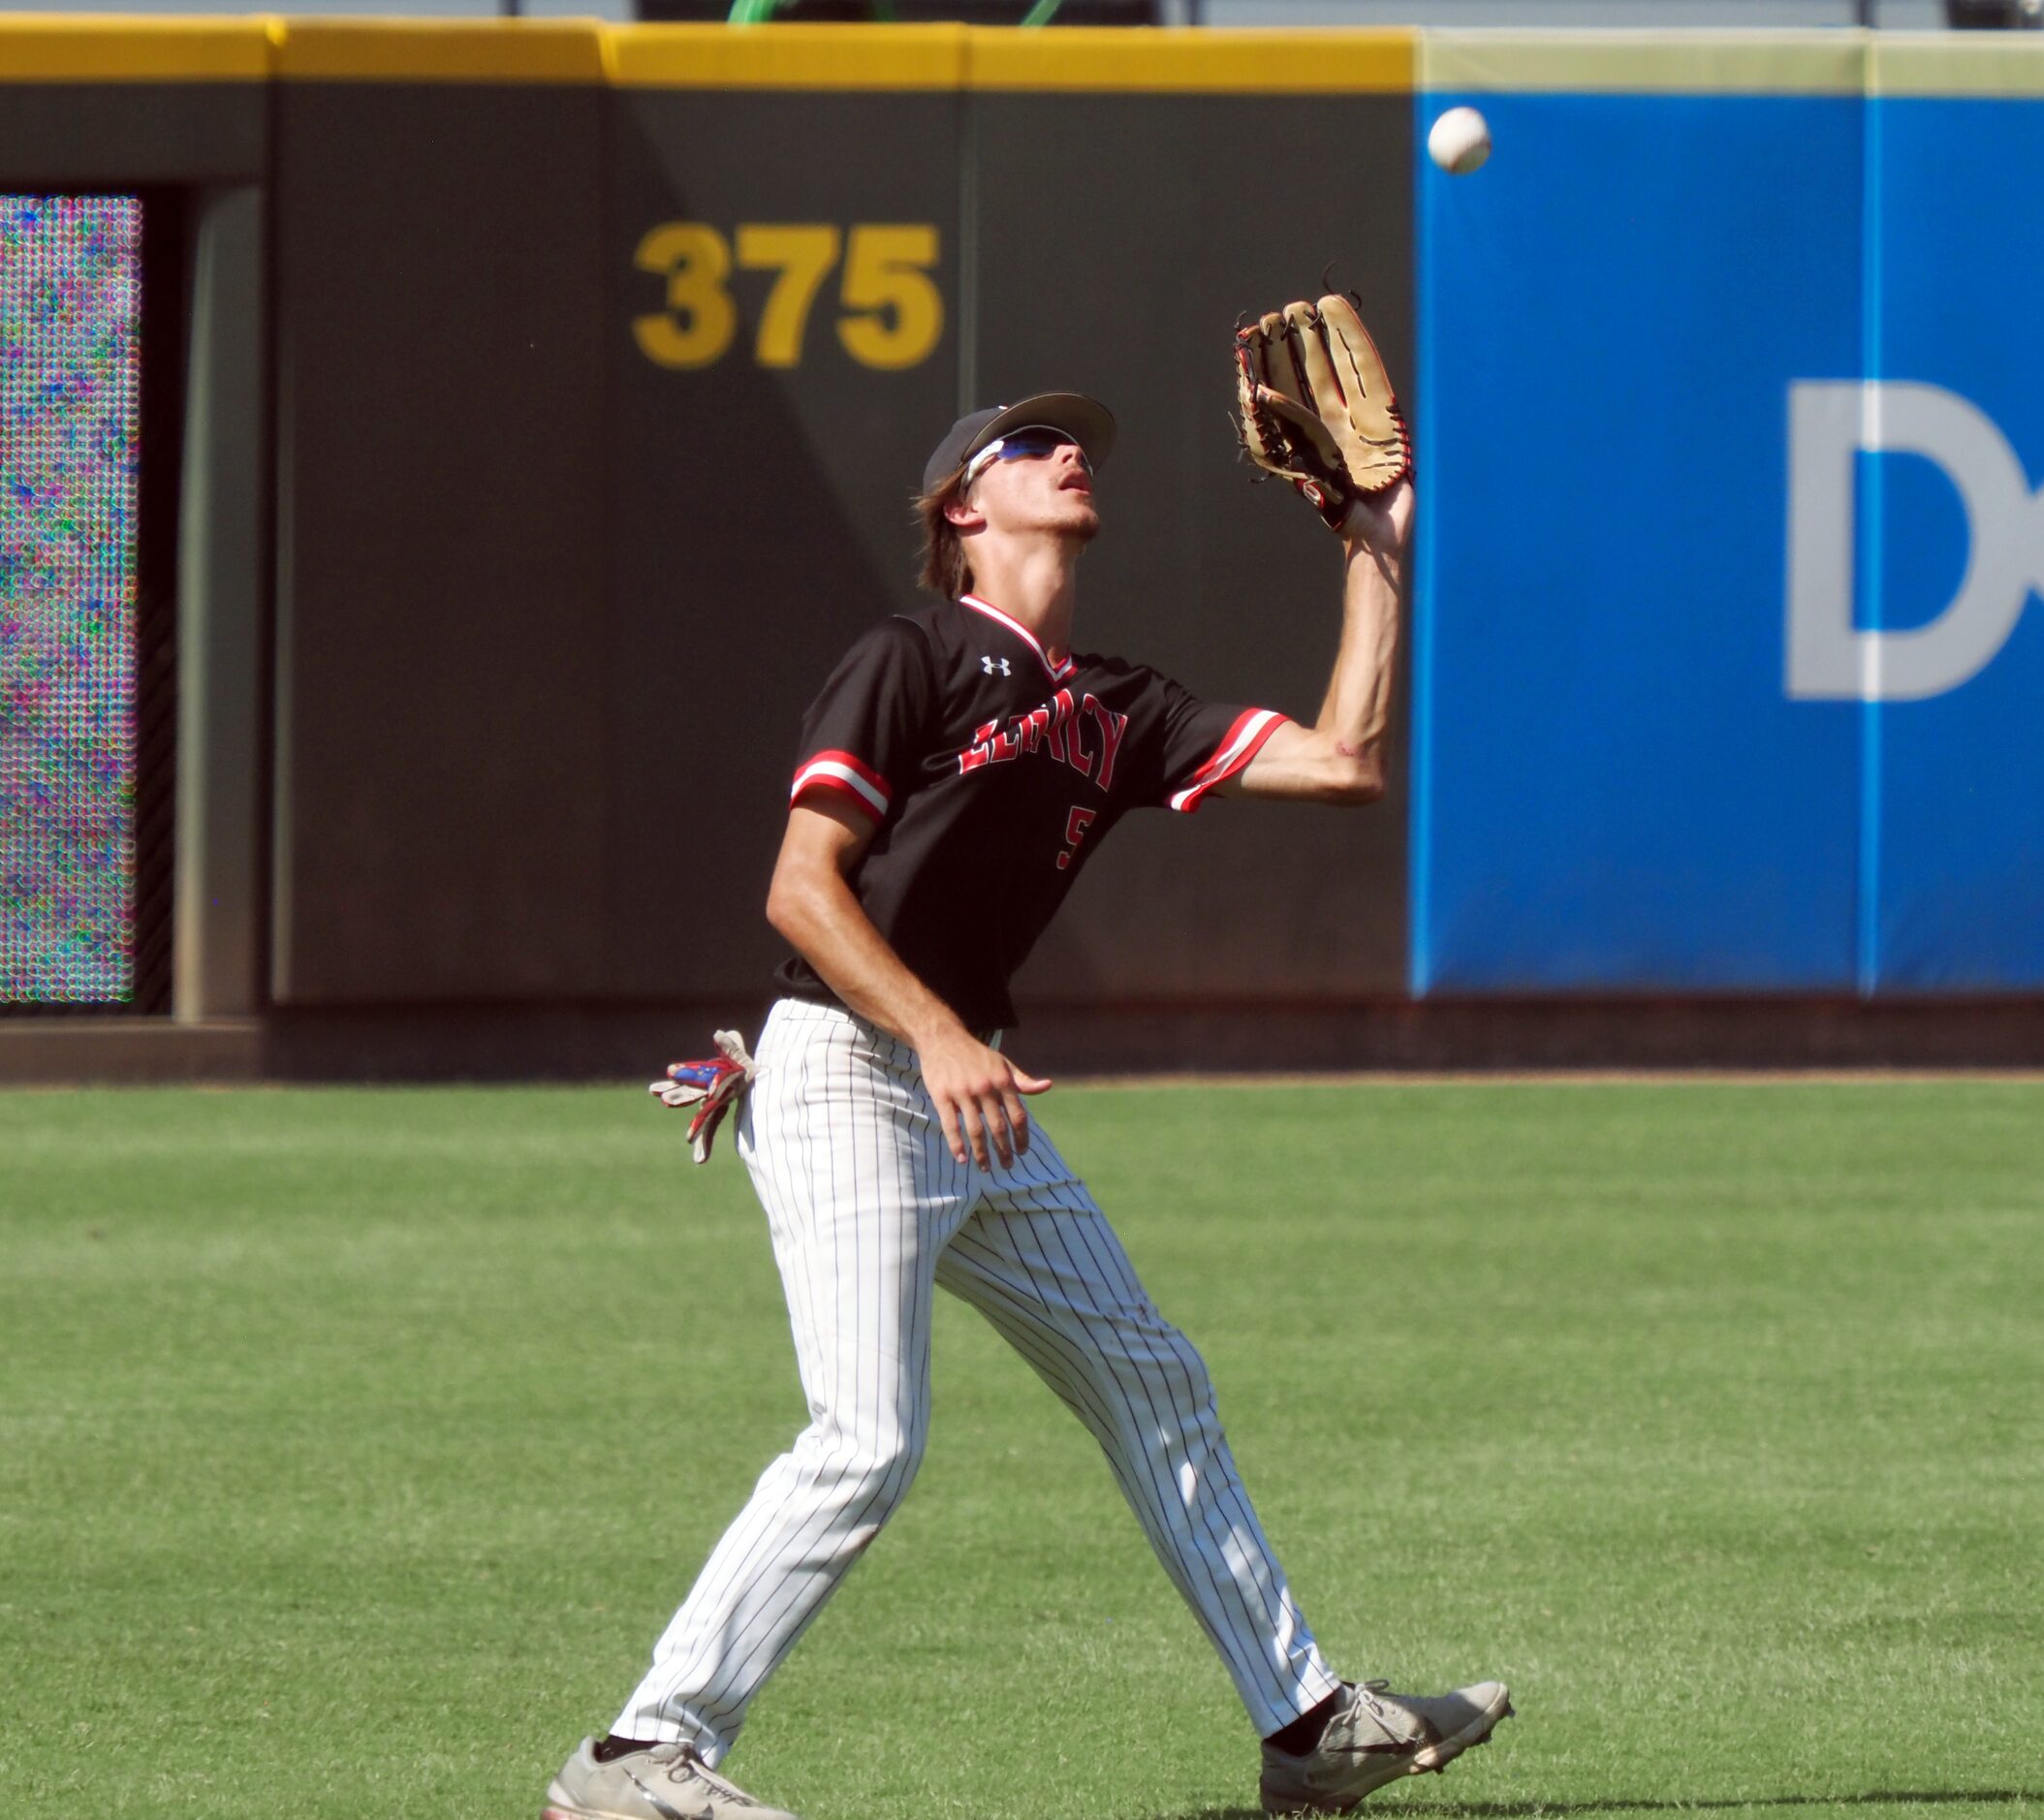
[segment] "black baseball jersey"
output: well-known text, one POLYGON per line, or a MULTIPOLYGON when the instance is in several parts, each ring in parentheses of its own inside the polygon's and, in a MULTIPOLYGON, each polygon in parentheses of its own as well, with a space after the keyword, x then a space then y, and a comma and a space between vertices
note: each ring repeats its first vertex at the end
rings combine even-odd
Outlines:
MULTIPOLYGON (((1244 769, 1284 717, 1274 711, 1205 703, 1155 671, 1116 658, 1076 653, 1054 666, 1029 630, 986 601, 972 596, 879 623, 854 644, 806 713, 790 800, 833 791, 876 822, 876 832, 848 879, 865 913, 905 964, 976 1030, 1014 1024, 1009 984, 1093 850, 1126 810, 1148 805, 1192 813, 1209 791, 1244 769)), ((832 990, 798 955, 776 976, 790 995, 835 1003, 832 990)))

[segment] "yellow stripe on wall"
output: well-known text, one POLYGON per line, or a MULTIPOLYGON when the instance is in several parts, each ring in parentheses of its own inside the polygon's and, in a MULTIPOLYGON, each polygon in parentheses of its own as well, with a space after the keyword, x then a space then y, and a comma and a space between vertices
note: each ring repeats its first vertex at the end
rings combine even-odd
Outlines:
POLYGON ((613 80, 630 87, 956 90, 1105 90, 1120 92, 1406 92, 1412 84, 1417 34, 1409 31, 1319 32, 1051 28, 1029 31, 954 26, 654 25, 610 28, 613 80))
POLYGON ((965 84, 967 29, 961 26, 812 25, 790 23, 745 27, 723 25, 632 25, 606 28, 613 78, 619 86, 650 88, 732 88, 957 90, 965 84))
POLYGON ((1335 32, 1050 28, 1026 31, 944 25, 622 25, 549 20, 211 20, 0 16, 0 80, 253 79, 613 84, 632 88, 1316 93, 1406 92, 1412 87, 1418 34, 1406 30, 1335 32))
POLYGON ((283 27, 277 52, 276 73, 286 79, 601 84, 608 79, 601 26, 593 22, 414 20, 382 19, 373 21, 292 20, 283 27))
POLYGON ((0 15, 0 82, 218 82, 266 80, 270 74, 274 32, 281 31, 280 22, 261 16, 237 19, 164 17, 160 16, 0 15))
POLYGON ((1130 92, 1403 93, 1413 88, 1418 33, 1409 29, 1327 32, 1170 28, 1099 29, 1052 27, 1029 30, 981 28, 969 33, 969 87, 980 90, 1104 90, 1130 92))
POLYGON ((1430 30, 1422 35, 1420 86, 1433 91, 1793 94, 1850 95, 1863 91, 1867 34, 1851 28, 1826 31, 1582 31, 1566 32, 1430 30))

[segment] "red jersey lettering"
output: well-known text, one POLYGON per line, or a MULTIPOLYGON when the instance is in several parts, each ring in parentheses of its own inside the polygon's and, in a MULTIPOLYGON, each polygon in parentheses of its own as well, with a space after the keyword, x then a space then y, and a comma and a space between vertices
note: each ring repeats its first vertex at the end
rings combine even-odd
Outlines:
POLYGON ((1129 723, 1128 715, 1108 708, 1090 693, 1086 693, 1084 704, 1085 709, 1093 715, 1101 731, 1101 756, 1097 782, 1104 792, 1111 789, 1116 757, 1129 723))
MULTIPOLYGON (((1075 769, 1089 777, 1093 774, 1095 753, 1085 747, 1082 740, 1085 719, 1083 713, 1072 713, 1066 738, 1068 761, 1075 769)), ((1068 704, 1070 700, 1069 692, 1060 692, 1060 701, 1068 704)))
POLYGON ((1051 716, 1048 734, 1049 756, 1060 763, 1066 762, 1065 730, 1074 713, 1073 699, 1070 690, 1058 690, 1050 706, 1051 716))

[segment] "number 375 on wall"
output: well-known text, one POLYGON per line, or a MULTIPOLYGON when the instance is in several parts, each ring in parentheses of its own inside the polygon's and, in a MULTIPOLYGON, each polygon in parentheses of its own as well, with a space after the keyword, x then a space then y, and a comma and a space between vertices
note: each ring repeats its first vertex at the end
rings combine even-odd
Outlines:
POLYGON ((942 332, 945 303, 931 273, 940 254, 937 228, 930 224, 858 224, 844 230, 830 224, 739 224, 733 242, 714 225, 676 221, 654 227, 639 242, 634 265, 666 280, 665 308, 634 318, 633 330, 640 349, 655 363, 674 368, 705 367, 730 351, 739 328, 739 308, 727 283, 733 269, 774 272, 757 326, 752 356, 761 367, 794 367, 802 362, 809 318, 824 282, 842 261, 834 329, 846 353, 868 368, 898 369, 918 364, 931 354, 942 332))

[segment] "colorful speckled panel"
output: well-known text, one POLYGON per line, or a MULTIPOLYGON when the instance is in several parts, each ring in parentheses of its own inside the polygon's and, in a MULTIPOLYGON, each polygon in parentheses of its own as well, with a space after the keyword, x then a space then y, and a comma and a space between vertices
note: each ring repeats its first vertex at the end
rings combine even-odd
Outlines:
POLYGON ((136 549, 142 205, 134 197, 36 197, 0 195, 0 1004, 123 1003, 134 993, 136 549))

